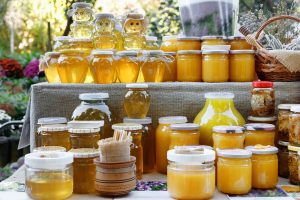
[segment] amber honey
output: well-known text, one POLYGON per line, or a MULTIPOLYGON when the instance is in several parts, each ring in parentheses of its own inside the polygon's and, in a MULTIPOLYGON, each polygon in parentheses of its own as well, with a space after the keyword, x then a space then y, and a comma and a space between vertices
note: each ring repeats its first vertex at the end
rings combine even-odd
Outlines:
POLYGON ((69 129, 70 135, 71 144, 71 148, 75 149, 82 148, 98 148, 98 144, 97 143, 100 139, 100 129, 98 128, 94 128, 96 129, 69 129))
POLYGON ((171 62, 169 62, 167 63, 164 75, 163 81, 166 82, 170 81, 171 82, 175 82, 177 79, 177 65, 176 52, 166 52, 164 55, 169 58, 171 62))
POLYGON ((57 52, 47 52, 43 61, 44 62, 44 69, 47 80, 50 83, 59 83, 60 81, 59 75, 57 70, 58 66, 58 59, 60 54, 57 52))
POLYGON ((231 45, 231 50, 251 50, 252 48, 252 46, 246 41, 245 37, 239 36, 232 36, 228 38, 229 40, 229 45, 231 45))
POLYGON ((178 81, 187 82, 200 82, 202 78, 202 64, 201 51, 199 50, 185 50, 183 51, 178 51, 177 62, 177 79, 178 81))
POLYGON ((162 82, 164 77, 165 70, 167 63, 164 57, 163 56, 162 51, 158 50, 147 51, 148 55, 146 57, 144 62, 141 68, 141 72, 143 73, 144 81, 147 82, 162 82))
POLYGON ((119 81, 122 83, 131 83, 136 82, 140 71, 140 63, 137 56, 139 56, 138 55, 137 51, 122 51, 117 53, 117 56, 119 56, 119 59, 114 63, 116 67, 119 81))
POLYGON ((40 145, 43 146, 59 146, 63 147, 67 150, 69 150, 71 146, 70 143, 70 135, 68 131, 66 126, 44 126, 39 128, 40 141, 40 145))
POLYGON ((184 124, 174 124, 170 126, 171 130, 170 139, 170 146, 169 148, 170 150, 177 146, 184 146, 195 145, 199 145, 200 134, 198 130, 199 130, 199 125, 190 123, 186 123, 184 124))
POLYGON ((201 46, 208 45, 226 45, 225 39, 227 38, 223 36, 204 36, 201 38, 202 42, 201 46))
POLYGON ((199 37, 178 37, 177 40, 177 49, 178 51, 183 50, 200 50, 201 48, 201 38, 199 37))

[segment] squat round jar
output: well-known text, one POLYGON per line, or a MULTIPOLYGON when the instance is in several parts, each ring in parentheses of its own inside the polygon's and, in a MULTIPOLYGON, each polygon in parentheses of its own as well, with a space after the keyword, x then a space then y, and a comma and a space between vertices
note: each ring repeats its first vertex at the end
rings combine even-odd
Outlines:
POLYGON ((291 109, 291 114, 289 116, 289 142, 291 145, 300 146, 300 106, 292 106, 291 109))
POLYGON ((229 45, 231 45, 231 50, 251 50, 252 48, 252 47, 246 40, 244 36, 231 36, 227 39, 229 40, 229 45))
POLYGON ((226 37, 224 36, 203 36, 202 38, 201 36, 202 44, 201 46, 208 45, 226 45, 227 43, 225 41, 226 37))
POLYGON ((177 81, 186 82, 200 82, 202 78, 202 74, 201 69, 202 71, 202 66, 201 51, 199 50, 181 50, 183 51, 178 51, 177 56, 177 81))
POLYGON ((148 50, 150 51, 145 51, 145 54, 143 63, 141 67, 141 72, 143 75, 145 82, 162 82, 164 77, 165 69, 167 65, 167 61, 163 55, 164 52, 160 50, 148 50))
POLYGON ((213 145, 214 149, 218 149, 217 148, 221 149, 225 149, 240 148, 240 149, 244 148, 244 141, 245 139, 244 128, 239 126, 217 126, 213 127, 213 136, 212 134, 213 141, 213 145))
POLYGON ((137 81, 140 70, 141 63, 139 60, 137 51, 121 51, 116 53, 117 58, 115 61, 117 72, 118 78, 121 83, 133 83, 137 81))
POLYGON ((245 146, 253 146, 258 144, 263 145, 269 145, 274 146, 275 138, 275 127, 273 124, 255 123, 245 124, 245 136, 246 134, 245 141, 245 146))

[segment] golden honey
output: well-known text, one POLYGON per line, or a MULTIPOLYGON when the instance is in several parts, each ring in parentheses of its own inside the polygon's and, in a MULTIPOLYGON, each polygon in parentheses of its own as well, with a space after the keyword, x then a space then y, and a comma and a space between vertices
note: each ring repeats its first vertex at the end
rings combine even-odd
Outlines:
POLYGON ((182 51, 178 51, 177 60, 177 81, 186 82, 200 82, 202 78, 202 66, 201 51, 199 50, 186 50, 182 51))
POLYGON ((71 38, 70 36, 57 36, 59 37, 55 37, 54 40, 55 44, 54 42, 53 49, 55 51, 60 52, 61 50, 68 49, 70 48, 69 43, 69 42, 71 38))
POLYGON ((147 51, 147 54, 141 68, 141 72, 143 73, 144 81, 147 82, 162 82, 164 77, 165 70, 167 63, 166 59, 163 56, 163 52, 159 50, 150 50, 152 51, 147 51))
POLYGON ((162 43, 160 49, 165 52, 177 52, 177 36, 164 36, 162 39, 162 43))
POLYGON ((173 82, 177 81, 177 63, 176 52, 165 52, 165 56, 170 59, 170 62, 167 62, 167 64, 165 70, 163 81, 166 82, 173 82))
POLYGON ((60 55, 58 52, 47 52, 42 60, 42 61, 41 65, 45 66, 43 68, 45 72, 45 76, 46 76, 48 82, 51 83, 59 83, 60 81, 60 80, 57 68, 58 68, 58 59, 60 55))
POLYGON ((222 36, 205 36, 201 37, 202 42, 201 46, 208 45, 226 45, 227 43, 225 41, 226 37, 222 36))
POLYGON ((145 49, 148 50, 159 50, 159 46, 157 42, 157 37, 151 36, 146 36, 146 44, 145 49))
POLYGON ((201 50, 201 38, 199 37, 178 37, 177 40, 177 51, 184 50, 201 50))
POLYGON ((174 124, 170 126, 171 130, 170 139, 170 145, 169 149, 171 150, 172 149, 176 146, 182 146, 199 145, 200 134, 198 130, 199 130, 199 125, 190 123, 186 123, 184 124, 174 124))
POLYGON ((246 41, 245 37, 239 36, 232 36, 228 38, 229 40, 229 45, 231 45, 231 50, 251 50, 252 48, 252 46, 246 41))
POLYGON ((212 134, 213 141, 213 145, 214 149, 229 149, 236 148, 243 149, 244 147, 245 134, 244 133, 244 128, 239 126, 216 126, 214 127, 213 128, 213 136, 212 134))
POLYGON ((246 124, 245 127, 245 136, 246 134, 245 141, 245 146, 253 146, 258 144, 263 145, 269 145, 274 146, 275 138, 275 126, 271 124, 265 124, 261 123, 261 124, 254 123, 252 124, 246 124))
POLYGON ((118 52, 117 55, 119 57, 116 61, 115 64, 117 71, 118 78, 121 83, 132 83, 136 82, 140 71, 140 64, 137 51, 120 51, 122 52, 118 52))

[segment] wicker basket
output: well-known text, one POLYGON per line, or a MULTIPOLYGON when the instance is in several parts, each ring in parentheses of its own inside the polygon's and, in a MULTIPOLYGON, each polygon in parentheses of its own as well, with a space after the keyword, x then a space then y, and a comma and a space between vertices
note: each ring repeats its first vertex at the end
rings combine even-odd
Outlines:
MULTIPOLYGON (((261 80, 277 82, 283 82, 300 81, 300 72, 291 72, 282 64, 275 58, 266 52, 264 51, 257 51, 256 58, 256 71, 259 79, 261 80)), ((300 22, 300 18, 295 17, 286 15, 281 15, 283 16, 279 16, 271 18, 264 23, 259 29, 256 34, 256 39, 258 39, 261 33, 270 23, 283 19, 290 19, 295 21, 300 22)))

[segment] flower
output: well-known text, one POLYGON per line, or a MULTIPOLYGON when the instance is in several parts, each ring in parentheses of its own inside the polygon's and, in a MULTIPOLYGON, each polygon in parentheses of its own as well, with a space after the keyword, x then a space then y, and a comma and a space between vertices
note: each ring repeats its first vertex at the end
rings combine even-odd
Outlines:
POLYGON ((24 75, 29 78, 32 78, 38 75, 39 73, 39 61, 38 59, 35 59, 31 60, 24 70, 24 75))
POLYGON ((23 75, 22 70, 23 70, 21 66, 16 60, 12 59, 0 59, 0 77, 3 76, 15 78, 19 78, 23 77, 23 75))

